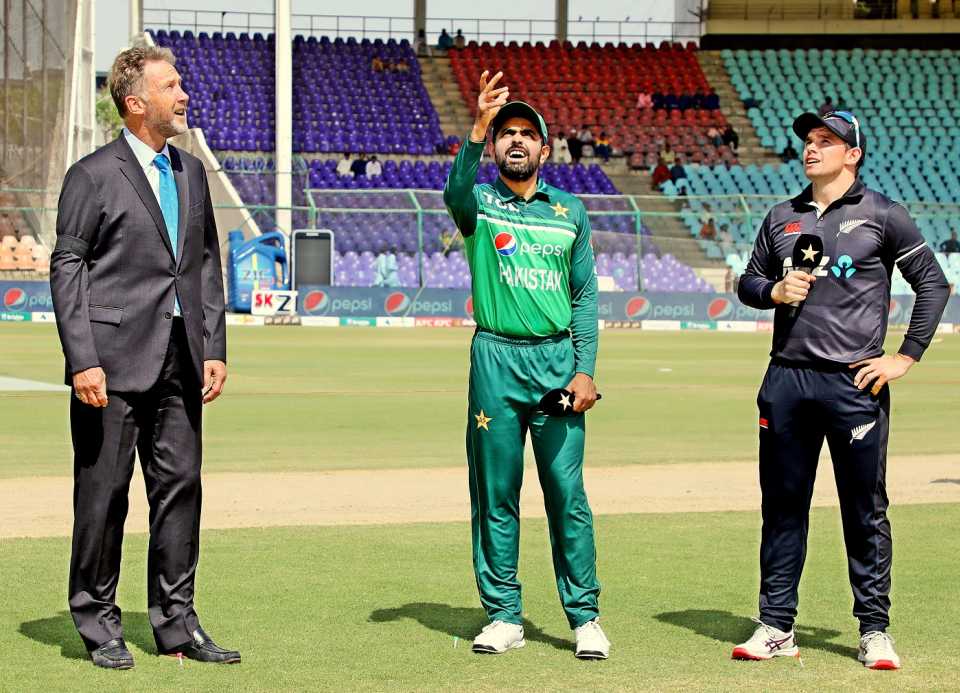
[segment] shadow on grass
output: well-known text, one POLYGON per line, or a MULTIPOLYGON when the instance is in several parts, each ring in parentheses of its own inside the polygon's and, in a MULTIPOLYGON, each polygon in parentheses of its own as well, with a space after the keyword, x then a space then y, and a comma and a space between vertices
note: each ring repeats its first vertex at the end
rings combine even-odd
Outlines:
MULTIPOLYGON (((482 608, 453 607, 447 604, 433 603, 409 603, 399 607, 372 611, 368 621, 375 623, 384 623, 406 619, 417 621, 426 628, 465 640, 470 642, 489 622, 482 608)), ((546 644, 558 649, 569 650, 573 644, 572 640, 565 640, 548 634, 525 618, 523 625, 525 639, 546 644)))
MULTIPOLYGON (((44 645, 59 646, 62 658, 87 660, 89 658, 83 642, 76 630, 72 617, 67 611, 61 611, 56 616, 20 623, 19 632, 29 638, 44 645)), ((123 613, 122 619, 125 641, 150 654, 155 654, 157 650, 148 616, 142 612, 123 613)))
MULTIPOLYGON (((654 616, 661 622, 688 629, 707 637, 734 645, 746 641, 757 626, 751 619, 735 615, 726 611, 694 609, 674 612, 664 612, 654 616)), ((853 647, 845 646, 830 641, 841 633, 837 630, 798 625, 794 628, 801 651, 805 648, 829 652, 845 657, 856 657, 858 650, 853 647)))

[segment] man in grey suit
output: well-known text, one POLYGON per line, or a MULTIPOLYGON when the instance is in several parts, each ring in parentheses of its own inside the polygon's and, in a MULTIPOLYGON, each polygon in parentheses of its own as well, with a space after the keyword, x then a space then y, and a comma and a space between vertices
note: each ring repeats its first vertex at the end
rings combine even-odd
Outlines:
POLYGON ((115 601, 120 568, 122 536, 135 453, 139 453, 149 501, 148 607, 158 651, 210 662, 240 662, 240 653, 219 648, 201 628, 194 606, 194 584, 199 552, 201 439, 201 409, 221 394, 226 377, 225 312, 218 236, 204 167, 198 159, 167 144, 166 139, 186 131, 187 97, 169 49, 132 48, 117 56, 108 79, 111 93, 125 125, 122 136, 71 166, 62 186, 50 280, 57 323, 66 362, 66 383, 72 386, 70 415, 74 454, 74 525, 68 599, 74 622, 96 666, 130 669, 134 661, 122 638, 121 613, 115 601))

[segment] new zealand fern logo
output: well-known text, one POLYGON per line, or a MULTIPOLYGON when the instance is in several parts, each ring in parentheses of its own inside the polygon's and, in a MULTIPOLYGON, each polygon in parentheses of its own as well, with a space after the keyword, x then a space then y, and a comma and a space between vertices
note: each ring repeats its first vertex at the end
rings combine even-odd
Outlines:
POLYGON ((847 255, 841 255, 837 260, 836 264, 829 269, 835 277, 847 279, 853 276, 857 269, 853 265, 853 261, 851 257, 847 255))

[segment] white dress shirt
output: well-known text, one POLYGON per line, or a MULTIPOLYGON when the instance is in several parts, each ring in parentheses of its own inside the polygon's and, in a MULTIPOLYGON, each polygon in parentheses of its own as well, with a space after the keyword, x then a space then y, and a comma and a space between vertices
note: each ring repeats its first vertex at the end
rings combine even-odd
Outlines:
POLYGON ((158 153, 162 154, 167 157, 168 161, 171 160, 168 145, 165 143, 163 148, 160 153, 155 151, 126 128, 123 128, 122 132, 143 170, 159 205, 160 201, 159 193, 160 177, 160 170, 155 166, 154 160, 158 153))
MULTIPOLYGON (((165 143, 161 152, 157 152, 127 129, 123 128, 122 132, 144 172, 159 205, 160 201, 160 171, 156 166, 154 160, 157 154, 162 154, 171 162, 168 144, 165 143)), ((175 297, 174 315, 181 316, 181 311, 178 297, 175 297)), ((183 233, 186 229, 178 229, 178 233, 183 233)))

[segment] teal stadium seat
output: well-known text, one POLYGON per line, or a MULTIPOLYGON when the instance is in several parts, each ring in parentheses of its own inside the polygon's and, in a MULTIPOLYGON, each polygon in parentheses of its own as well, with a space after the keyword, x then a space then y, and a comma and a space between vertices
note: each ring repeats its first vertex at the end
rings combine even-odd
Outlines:
MULTIPOLYGON (((907 204, 926 239, 936 248, 957 228, 957 207, 948 215, 945 207, 934 209, 922 203, 960 204, 960 107, 960 51, 946 49, 933 51, 914 49, 793 50, 783 49, 758 51, 724 50, 720 56, 741 99, 754 98, 761 105, 746 112, 763 146, 779 153, 790 139, 797 143, 790 127, 795 116, 804 111, 816 109, 829 94, 834 103, 851 110, 864 120, 864 133, 870 138, 867 160, 862 175, 866 183, 907 204), (870 80, 849 80, 851 74, 871 75, 870 80)), ((777 200, 798 193, 807 183, 797 162, 791 165, 755 167, 690 167, 692 194, 723 195, 772 195, 771 199, 749 198, 749 206, 761 210, 750 222, 741 218, 733 234, 752 241, 766 208, 777 200)), ((734 198, 716 203, 726 212, 743 211, 741 201, 734 198)), ((957 261, 944 259, 951 275, 960 273, 960 254, 957 261)), ((898 289, 906 286, 901 277, 898 289)))

